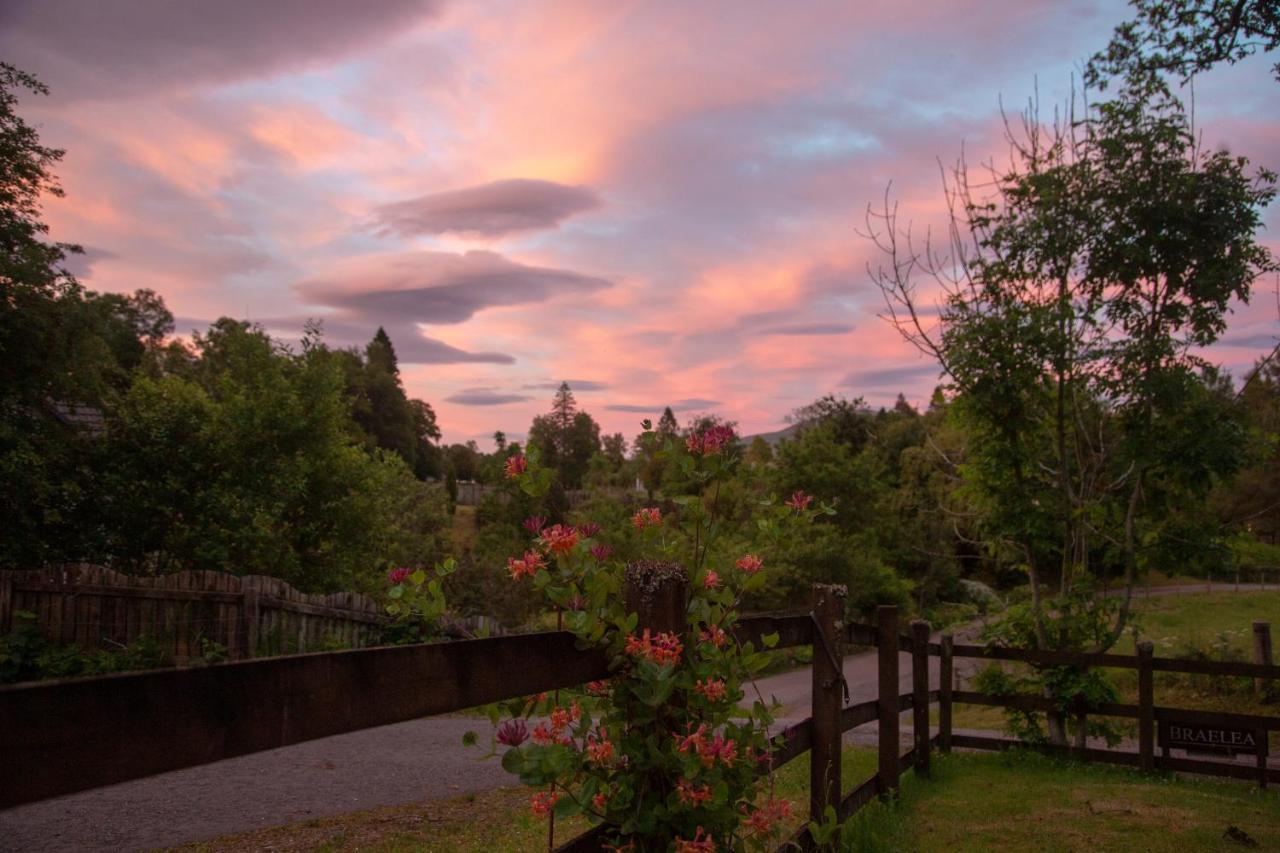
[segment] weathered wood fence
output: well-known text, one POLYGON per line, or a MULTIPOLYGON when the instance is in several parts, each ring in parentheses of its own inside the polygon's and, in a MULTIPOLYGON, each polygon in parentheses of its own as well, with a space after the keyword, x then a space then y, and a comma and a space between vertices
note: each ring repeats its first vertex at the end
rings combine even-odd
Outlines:
POLYGON ((145 637, 161 645, 178 664, 203 654, 205 641, 223 646, 228 657, 236 660, 269 654, 299 653, 329 647, 361 648, 378 642, 385 617, 379 604, 368 596, 349 592, 320 595, 302 593, 281 580, 263 576, 237 576, 215 571, 187 571, 153 577, 126 575, 97 565, 72 564, 31 571, 0 571, 0 635, 12 630, 16 611, 34 612, 40 629, 51 641, 89 648, 120 647, 145 637))
MULTIPOLYGON (((578 649, 572 633, 547 632, 520 636, 288 656, 202 667, 0 687, 0 808, 318 738, 577 685, 610 676, 607 660, 599 651, 578 649)), ((844 819, 878 796, 894 796, 907 769, 928 775, 932 748, 1004 749, 1017 742, 953 733, 952 713, 955 702, 1045 708, 1047 700, 956 691, 952 684, 955 658, 1137 668, 1141 685, 1139 705, 1106 705, 1079 712, 1137 718, 1141 725, 1138 753, 1080 748, 1064 749, 1074 757, 1143 767, 1278 781, 1276 770, 1153 754, 1152 727, 1162 714, 1197 714, 1156 707, 1152 701, 1151 674, 1158 670, 1280 679, 1280 666, 1153 658, 1148 647, 1138 655, 1084 655, 959 645, 948 635, 933 643, 926 622, 912 622, 909 634, 900 634, 896 607, 880 607, 875 626, 843 622, 843 587, 816 586, 811 612, 748 617, 735 625, 734 639, 758 645, 765 635, 778 634, 777 648, 813 645, 811 717, 783 731, 771 758, 774 768, 811 752, 810 818, 820 821, 829 805, 844 819), (845 731, 878 722, 878 772, 846 792, 841 789, 841 742, 845 731), (845 645, 876 646, 879 666, 878 697, 845 706, 841 662, 845 645), (913 717, 913 746, 903 754, 899 745, 899 716, 910 709, 913 717), (900 690, 899 652, 912 656, 912 688, 905 695, 900 690), (930 689, 929 657, 939 657, 938 689, 930 689), (939 702, 938 734, 930 733, 929 705, 939 702)), ((1206 713, 1204 717, 1267 731, 1280 730, 1280 718, 1206 713)), ((599 834, 591 832, 562 846, 561 851, 599 850, 599 834)), ((659 624, 671 614, 641 614, 641 624, 659 624)), ((808 831, 802 828, 790 841, 809 848, 808 831)))

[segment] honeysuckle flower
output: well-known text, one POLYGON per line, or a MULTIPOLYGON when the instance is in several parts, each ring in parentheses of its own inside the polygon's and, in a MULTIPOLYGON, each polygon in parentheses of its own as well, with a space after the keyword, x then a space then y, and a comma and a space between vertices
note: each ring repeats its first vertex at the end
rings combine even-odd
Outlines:
POLYGON ((754 809, 744 805, 741 812, 746 816, 745 823, 756 835, 767 836, 772 835, 780 822, 791 818, 792 813, 790 803, 785 800, 770 800, 762 808, 754 809))
POLYGON ((713 791, 709 785, 698 786, 684 779, 680 779, 677 784, 677 794, 680 801, 687 806, 696 807, 713 799, 713 791))
POLYGON ((747 574, 754 574, 761 570, 763 566, 763 560, 755 555, 747 554, 737 560, 736 565, 738 569, 747 574))
POLYGON ((724 680, 708 678, 697 681, 694 688, 696 692, 705 697, 708 701, 715 702, 723 700, 726 693, 726 685, 724 680))
POLYGON ((801 490, 796 490, 784 503, 788 506, 800 511, 808 508, 814 499, 813 496, 807 495, 801 490))
POLYGON ((600 791, 592 797, 592 804, 594 809, 598 812, 602 813, 606 811, 608 802, 608 797, 605 791, 600 791))
POLYGON ((719 453, 734 437, 733 429, 723 425, 716 425, 701 432, 689 435, 686 439, 686 448, 691 453, 699 455, 713 455, 719 453))
POLYGON ((521 559, 508 558, 508 570, 512 579, 517 580, 526 575, 531 576, 536 575, 538 571, 546 566, 545 558, 541 553, 534 551, 527 551, 521 559))
POLYGON ((717 626, 712 625, 700 632, 700 641, 710 643, 717 648, 722 648, 727 641, 727 633, 717 626))
POLYGON ((653 507, 640 509, 632 518, 633 526, 637 529, 642 530, 647 527, 658 526, 662 524, 661 508, 653 507))
POLYGON ((546 523, 546 518, 539 516, 532 516, 525 519, 522 523, 523 528, 536 537, 541 532, 546 523))
POLYGON ((579 533, 575 528, 557 524, 544 529, 539 539, 539 543, 550 552, 556 554, 563 554, 573 550, 579 540, 579 533))
POLYGON ((533 795, 530 802, 531 811, 537 816, 544 816, 550 813, 559 798, 559 794, 554 792, 538 792, 533 795))
POLYGON ((588 759, 592 762, 599 765, 606 765, 612 760, 615 754, 614 744, 608 740, 607 735, 601 732, 601 738, 597 739, 594 735, 588 735, 586 750, 588 759))
POLYGON ((582 538, 591 538, 598 534, 601 529, 601 525, 595 522, 588 522, 577 526, 577 530, 582 538))
POLYGON ((497 742, 513 747, 518 747, 530 738, 527 726, 523 719, 510 719, 497 728, 496 737, 497 742))
POLYGON ((674 664, 678 662, 683 651, 683 645, 674 633, 663 632, 653 636, 647 627, 641 636, 629 635, 626 640, 625 652, 632 657, 642 657, 660 665, 674 664))
POLYGON ((714 571, 709 571, 704 578, 703 583, 704 588, 709 589, 713 589, 717 587, 719 583, 719 579, 718 574, 714 571))
POLYGON ((674 841, 674 853, 716 853, 713 839, 709 837, 704 837, 704 828, 698 825, 693 839, 689 840, 677 836, 674 841))
POLYGON ((522 454, 518 454, 507 458, 504 468, 504 473, 507 478, 515 478, 526 472, 528 467, 528 462, 526 457, 522 454))
POLYGON ((607 682, 602 680, 588 682, 585 686, 587 693, 594 696, 602 696, 607 694, 609 688, 607 682))
POLYGON ((412 573, 411 569, 407 567, 400 567, 392 570, 388 573, 388 581, 393 585, 402 583, 406 581, 412 573))
POLYGON ((727 767, 732 765, 736 758, 736 745, 733 739, 725 739, 723 734, 717 733, 712 740, 706 741, 699 746, 698 754, 704 765, 710 767, 718 760, 727 767))
POLYGON ((597 544, 590 547, 590 553, 597 562, 605 562, 614 552, 614 548, 606 544, 597 544))

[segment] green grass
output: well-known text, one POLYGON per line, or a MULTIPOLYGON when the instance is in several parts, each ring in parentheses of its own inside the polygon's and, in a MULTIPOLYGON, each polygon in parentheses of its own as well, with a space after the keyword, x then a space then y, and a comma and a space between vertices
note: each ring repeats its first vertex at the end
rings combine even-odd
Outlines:
MULTIPOLYGON (((934 757, 931 780, 904 775, 901 801, 891 807, 877 802, 862 810, 845 830, 846 851, 1148 851, 1233 850, 1239 847, 1221 837, 1228 826, 1238 826, 1259 842, 1260 849, 1280 849, 1280 793, 1260 791, 1246 784, 1142 775, 1124 768, 1063 762, 1028 754, 959 754, 934 757)), ((369 851, 381 853, 489 851, 515 853, 545 849, 547 824, 527 811, 528 790, 513 787, 437 802, 373 810, 234 836, 182 848, 193 853, 246 853, 251 850, 296 851, 369 851)), ((808 756, 783 767, 775 777, 775 795, 792 803, 798 827, 808 807, 808 756)), ((875 751, 851 748, 844 753, 843 791, 847 792, 875 772, 875 751)), ((557 825, 558 844, 585 829, 585 823, 573 821, 557 825)))

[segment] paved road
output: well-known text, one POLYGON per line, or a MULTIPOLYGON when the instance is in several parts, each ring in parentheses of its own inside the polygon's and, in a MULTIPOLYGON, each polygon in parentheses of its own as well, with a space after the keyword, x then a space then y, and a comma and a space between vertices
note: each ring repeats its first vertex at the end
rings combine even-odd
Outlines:
MULTIPOLYGON (((477 752, 463 748, 459 740, 466 729, 486 730, 487 722, 479 718, 438 717, 350 733, 0 811, 0 851, 127 851, 169 846, 311 818, 445 797, 511 784, 511 778, 495 761, 477 762, 477 752)), ((810 674, 807 668, 762 679, 759 684, 764 697, 776 696, 783 704, 779 722, 784 725, 808 717, 810 674)), ((843 663, 853 703, 875 698, 878 677, 876 652, 848 656, 843 663)), ((910 692, 911 657, 900 656, 901 692, 910 692)), ((873 743, 874 723, 849 733, 848 740, 873 743)), ((1156 588, 1154 595, 1204 591, 1204 586, 1156 588)), ((937 659, 931 659, 931 683, 937 684, 937 659)))

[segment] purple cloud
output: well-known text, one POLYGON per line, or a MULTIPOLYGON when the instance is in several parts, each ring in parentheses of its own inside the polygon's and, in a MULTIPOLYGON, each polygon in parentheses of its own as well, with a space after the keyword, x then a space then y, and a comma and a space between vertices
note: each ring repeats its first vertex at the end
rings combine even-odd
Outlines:
POLYGON ((497 237, 512 233, 553 228, 569 216, 598 206, 600 200, 590 189, 541 180, 525 179, 507 179, 462 189, 434 193, 403 201, 383 205, 376 210, 375 218, 383 231, 406 237, 447 233, 451 232, 482 237, 497 237))
POLYGON ((468 406, 494 406, 529 401, 532 397, 525 395, 498 392, 490 388, 467 388, 445 398, 447 402, 468 406))
MULTIPOLYGON (((721 401, 699 398, 687 398, 668 404, 674 412, 678 411, 701 410, 710 409, 721 405, 721 401)), ((666 404, 653 405, 649 404, 613 404, 603 407, 609 411, 660 415, 666 404)))
POLYGON ((382 43, 420 18, 434 16, 439 6, 438 0, 382 0, 373 4, 352 3, 347 0, 141 0, 82 2, 78 0, 6 0, 0 7, 0 50, 10 62, 38 75, 62 97, 111 95, 191 84, 258 78, 286 70, 323 66, 367 46, 382 43))
POLYGON ((436 324, 462 323, 484 308, 542 302, 559 295, 591 293, 612 286, 608 280, 565 270, 524 265, 488 251, 473 251, 462 254, 426 251, 358 258, 334 274, 297 283, 294 289, 310 303, 331 307, 379 322, 397 320, 436 324))
POLYGON ((910 384, 929 376, 938 377, 940 370, 937 365, 930 363, 917 365, 906 365, 886 368, 857 371, 848 374, 840 383, 841 387, 860 388, 864 387, 877 388, 910 384))

